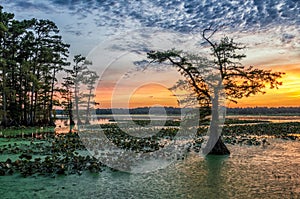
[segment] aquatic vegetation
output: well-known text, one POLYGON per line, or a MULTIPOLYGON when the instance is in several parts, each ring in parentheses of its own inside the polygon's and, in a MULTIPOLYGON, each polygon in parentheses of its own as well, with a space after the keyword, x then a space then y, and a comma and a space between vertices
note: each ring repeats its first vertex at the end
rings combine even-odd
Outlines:
MULTIPOLYGON (((10 158, 0 161, 0 175, 7 175, 20 174, 24 177, 34 175, 40 175, 54 177, 58 175, 82 174, 82 172, 87 171, 94 173, 98 173, 108 167, 87 152, 86 146, 84 145, 80 136, 76 133, 70 133, 66 134, 49 134, 39 137, 32 136, 26 137, 18 136, 16 137, 0 138, 0 154, 10 158)), ((100 126, 109 141, 119 148, 139 153, 150 153, 162 149, 175 139, 179 129, 177 126, 160 128, 159 132, 156 128, 144 128, 146 127, 133 128, 129 125, 126 132, 115 124, 105 124, 100 126), (147 135, 152 136, 138 137, 130 135, 130 131, 142 131, 147 135)), ((300 122, 292 122, 290 123, 269 123, 249 124, 227 125, 223 126, 223 139, 225 143, 233 145, 264 146, 270 144, 269 139, 281 139, 295 141, 300 141, 300 122)), ((207 133, 208 126, 204 125, 198 128, 198 134, 186 141, 185 148, 186 152, 193 152, 200 153, 204 138, 207 133)), ((86 126, 86 128, 93 138, 93 133, 98 133, 92 131, 95 125, 86 126)), ((185 158, 179 154, 178 159, 185 158)), ((97 142, 89 144, 97 146, 97 142)))
POLYGON ((79 151, 85 150, 85 148, 82 144, 77 134, 68 134, 64 135, 58 135, 53 138, 48 138, 40 142, 32 141, 28 144, 7 144, 1 146, 0 154, 21 154, 17 160, 13 161, 9 158, 5 161, 0 163, 0 175, 10 175, 16 172, 20 173, 24 177, 36 174, 50 176, 54 176, 58 174, 74 174, 76 173, 81 174, 85 170, 89 170, 93 172, 98 172, 102 170, 102 165, 97 159, 93 158, 88 155, 84 156, 80 155, 79 151))
POLYGON ((277 138, 286 138, 288 134, 295 133, 299 133, 300 131, 300 122, 289 122, 285 123, 263 123, 252 125, 244 125, 224 126, 223 129, 223 135, 259 135, 257 136, 265 135, 274 136, 277 138))
MULTIPOLYGON (((159 148, 165 146, 161 144, 161 140, 165 141, 165 139, 170 140, 172 140, 176 134, 178 130, 179 129, 169 128, 163 128, 156 134, 152 136, 143 138, 137 137, 132 136, 127 133, 126 133, 119 128, 110 128, 105 130, 105 134, 109 140, 110 140, 119 147, 123 149, 138 151, 149 152, 157 150, 159 150, 159 148)), ((151 135, 156 132, 156 129, 143 129, 144 133, 147 131, 149 131, 145 134, 151 135)))

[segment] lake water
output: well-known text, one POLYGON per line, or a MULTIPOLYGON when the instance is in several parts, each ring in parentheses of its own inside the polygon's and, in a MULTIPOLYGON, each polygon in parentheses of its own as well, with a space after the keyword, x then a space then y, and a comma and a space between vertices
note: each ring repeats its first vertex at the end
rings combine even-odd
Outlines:
MULTIPOLYGON (((150 120, 148 119, 155 120, 164 120, 162 121, 169 120, 180 120, 180 115, 172 115, 168 116, 139 114, 134 115, 127 115, 123 114, 125 115, 116 115, 116 118, 114 118, 114 115, 99 115, 91 120, 91 124, 101 124, 116 123, 112 120, 116 119, 119 123, 120 122, 128 120, 150 120)), ((277 116, 257 115, 229 115, 225 117, 228 119, 235 119, 244 120, 267 121, 275 123, 288 122, 300 122, 300 116, 277 116)), ((65 133, 69 132, 68 120, 64 119, 57 119, 56 122, 56 127, 55 131, 58 133, 65 133)), ((240 125, 242 124, 237 124, 240 125)))
POLYGON ((56 178, 42 177, 41 176, 24 178, 16 175, 10 176, 0 177, 0 192, 1 198, 115 198, 121 199, 136 198, 186 198, 193 198, 197 199, 205 198, 209 199, 216 198, 241 198, 245 199, 250 198, 300 198, 300 142, 275 139, 269 139, 270 145, 264 147, 250 146, 228 145, 232 155, 225 157, 220 157, 216 156, 204 157, 194 153, 189 154, 185 160, 177 162, 164 169, 142 174, 134 174, 108 170, 98 174, 91 174, 88 172, 80 176, 76 175, 62 176, 56 178))
MULTIPOLYGON (((155 120, 180 120, 181 116, 179 115, 168 115, 170 116, 156 115, 136 114, 128 115, 125 114, 121 115, 99 115, 93 119, 92 122, 100 124, 107 123, 115 119, 119 121, 126 120, 150 120, 148 119, 155 120)), ((264 115, 227 115, 226 118, 229 119, 250 120, 260 120, 274 122, 300 122, 300 116, 282 116, 278 115, 274 116, 264 115)), ((63 120, 58 119, 57 121, 57 125, 61 125, 63 120)))
POLYGON ((278 115, 274 116, 262 115, 229 115, 225 117, 227 118, 243 120, 256 120, 269 121, 274 123, 289 122, 300 122, 300 116, 282 116, 278 115))

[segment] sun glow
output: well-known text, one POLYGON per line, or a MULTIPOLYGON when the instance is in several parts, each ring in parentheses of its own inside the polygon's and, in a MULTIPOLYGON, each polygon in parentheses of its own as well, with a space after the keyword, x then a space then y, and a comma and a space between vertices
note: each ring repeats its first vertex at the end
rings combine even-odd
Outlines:
MULTIPOLYGON (((281 71, 286 73, 281 80, 283 84, 277 89, 269 89, 268 87, 265 89, 266 93, 264 94, 258 94, 247 98, 239 99, 237 104, 228 101, 226 104, 229 107, 249 107, 260 106, 269 107, 292 106, 300 106, 300 64, 291 64, 289 65, 272 67, 272 70, 277 71, 281 71)), ((142 85, 136 89, 132 92, 131 90, 122 89, 122 93, 120 93, 114 97, 115 102, 113 107, 127 107, 132 108, 158 105, 163 106, 169 106, 178 107, 178 100, 174 93, 170 91, 167 87, 160 84, 151 83, 142 85), (130 97, 128 97, 128 92, 131 92, 130 97)), ((100 103, 101 108, 110 108, 114 89, 108 85, 106 87, 96 91, 96 97, 99 99, 95 101, 101 102, 100 103)))
POLYGON ((138 107, 153 106, 159 105, 160 106, 169 106, 176 107, 178 106, 178 102, 176 96, 167 88, 159 84, 148 84, 140 87, 134 92, 130 99, 129 103, 129 107, 132 108, 138 107))
POLYGON ((144 107, 159 106, 163 106, 178 107, 178 103, 177 98, 168 88, 160 84, 153 83, 145 84, 137 88, 130 94, 130 89, 126 90, 126 88, 122 89, 123 92, 119 92, 116 94, 113 93, 113 89, 108 87, 106 89, 102 89, 97 91, 98 95, 95 96, 102 96, 98 98, 101 108, 112 108, 110 107, 119 108, 129 108, 144 107), (112 105, 113 102, 113 107, 112 105))
POLYGON ((232 107, 245 107, 262 106, 269 107, 292 106, 300 106, 300 64, 288 64, 290 65, 272 66, 272 71, 281 71, 286 73, 280 80, 283 84, 277 89, 273 89, 265 88, 266 94, 259 94, 247 98, 239 99, 237 104, 230 102, 227 103, 227 106, 232 107))

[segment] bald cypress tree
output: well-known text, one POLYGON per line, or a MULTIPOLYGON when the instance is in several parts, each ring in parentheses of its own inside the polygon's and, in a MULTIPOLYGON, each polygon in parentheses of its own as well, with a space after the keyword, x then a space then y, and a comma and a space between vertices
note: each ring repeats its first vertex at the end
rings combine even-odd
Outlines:
POLYGON ((15 14, 3 12, 0 6, 0 80, 1 93, 0 104, 1 110, 0 114, 1 118, 1 126, 30 125, 46 125, 53 124, 52 111, 53 108, 54 94, 56 90, 55 85, 57 81, 56 76, 58 72, 68 65, 67 58, 69 45, 64 43, 57 27, 54 22, 47 20, 41 20, 33 19, 20 21, 13 18, 15 14))
POLYGON ((209 28, 204 30, 202 34, 203 39, 210 45, 211 49, 212 60, 206 57, 195 55, 172 49, 173 50, 161 51, 153 51, 148 53, 148 58, 153 62, 172 64, 182 75, 186 79, 177 83, 179 87, 183 85, 195 95, 200 105, 204 103, 208 104, 211 108, 211 113, 210 136, 207 144, 203 151, 206 154, 218 154, 222 155, 231 153, 229 151, 222 141, 220 135, 218 126, 220 122, 219 118, 220 101, 219 101, 222 94, 226 94, 226 98, 231 101, 237 103, 236 99, 247 97, 260 93, 265 93, 265 87, 276 88, 282 84, 278 79, 281 78, 284 73, 280 72, 273 72, 270 70, 266 70, 251 66, 247 67, 241 64, 241 60, 247 56, 239 52, 246 47, 238 43, 227 37, 223 37, 219 42, 212 41, 212 37, 216 31, 209 28))
POLYGON ((11 24, 14 17, 13 13, 9 13, 3 12, 3 8, 4 7, 0 6, 0 68, 1 74, 0 72, 1 78, 0 76, 1 82, 0 88, 1 94, 1 117, 2 115, 1 124, 2 126, 6 126, 8 122, 7 103, 9 92, 9 88, 7 84, 7 75, 9 67, 8 66, 8 61, 6 58, 8 55, 9 41, 8 43, 9 28, 11 24))

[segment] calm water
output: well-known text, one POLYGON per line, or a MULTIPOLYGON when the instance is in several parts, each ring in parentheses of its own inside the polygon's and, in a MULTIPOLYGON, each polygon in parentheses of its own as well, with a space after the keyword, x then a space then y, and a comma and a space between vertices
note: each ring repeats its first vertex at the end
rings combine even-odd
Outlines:
MULTIPOLYGON (((112 115, 98 115, 97 118, 99 119, 94 119, 90 121, 92 125, 93 124, 103 124, 114 123, 113 120, 114 119, 117 119, 119 122, 123 120, 125 121, 128 120, 150 120, 148 119, 155 120, 180 120, 180 115, 167 116, 157 115, 149 115, 137 114, 127 115, 123 114, 125 115, 116 115, 116 118, 112 115)), ((250 120, 256 120, 269 121, 274 123, 289 122, 300 122, 300 116, 270 116, 260 115, 262 116, 256 115, 229 115, 225 117, 229 119, 250 120)), ((56 122, 56 131, 59 132, 68 132, 69 130, 68 124, 68 120, 64 119, 57 119, 56 122)))
POLYGON ((258 120, 269 121, 274 123, 289 122, 300 122, 300 116, 279 116, 281 115, 276 116, 258 115, 228 115, 230 116, 226 116, 226 118, 236 119, 243 120, 258 120))
MULTIPOLYGON (((155 120, 180 120, 181 116, 179 115, 164 116, 162 115, 151 115, 135 114, 127 115, 123 114, 125 115, 115 115, 115 118, 114 117, 114 115, 98 115, 98 120, 95 120, 95 118, 90 122, 99 124, 108 123, 112 120, 112 119, 116 119, 120 121, 125 120, 150 120, 148 119, 155 120)), ((280 116, 256 115, 227 115, 226 118, 244 120, 261 120, 273 122, 300 122, 300 116, 280 116)), ((67 121, 58 119, 56 122, 57 125, 63 125, 64 121, 67 121)))
POLYGON ((228 157, 203 157, 193 153, 188 156, 186 160, 175 163, 164 169, 145 174, 133 174, 121 172, 104 171, 98 175, 94 174, 86 173, 80 176, 76 175, 62 176, 57 178, 39 177, 31 177, 25 178, 17 176, 12 176, 0 177, 0 190, 1 198, 125 198, 209 198, 300 198, 300 141, 288 141, 272 139, 267 147, 262 147, 230 145, 228 146, 232 154, 228 157))

